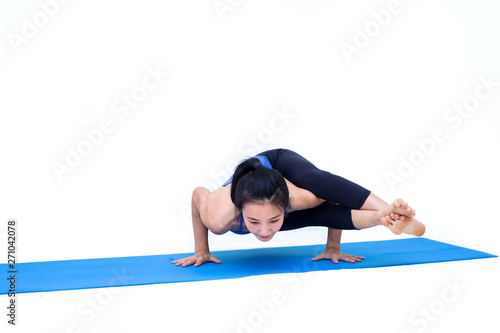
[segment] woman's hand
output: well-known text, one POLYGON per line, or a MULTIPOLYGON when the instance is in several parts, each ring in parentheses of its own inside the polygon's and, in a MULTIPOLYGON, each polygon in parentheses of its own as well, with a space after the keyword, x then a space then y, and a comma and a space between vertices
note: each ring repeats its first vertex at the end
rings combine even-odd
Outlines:
POLYGON ((180 259, 172 261, 171 263, 176 264, 174 265, 179 266, 186 267, 194 264, 195 267, 199 266, 207 262, 212 262, 220 264, 221 262, 219 259, 211 255, 210 252, 206 251, 199 251, 194 254, 194 255, 187 258, 180 259))
POLYGON ((324 259, 332 260, 333 262, 337 264, 339 260, 352 263, 359 262, 366 257, 363 257, 341 253, 339 249, 335 248, 326 248, 324 252, 321 254, 312 259, 312 261, 316 261, 324 259))

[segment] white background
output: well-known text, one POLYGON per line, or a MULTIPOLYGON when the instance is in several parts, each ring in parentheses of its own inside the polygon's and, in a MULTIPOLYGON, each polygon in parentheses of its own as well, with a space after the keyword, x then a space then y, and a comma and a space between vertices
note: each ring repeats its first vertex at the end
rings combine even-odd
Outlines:
MULTIPOLYGON (((189 209, 192 190, 197 186, 219 186, 238 161, 263 150, 280 147, 295 150, 320 167, 361 184, 388 202, 400 196, 416 209, 418 218, 426 224, 428 238, 499 254, 498 230, 499 145, 500 67, 498 4, 493 1, 400 1, 389 18, 390 1, 152 1, 39 1, 5 2, 0 3, 0 220, 2 224, 0 243, 5 250, 6 221, 16 218, 19 226, 18 259, 22 262, 189 252, 194 249, 189 209), (473 99, 483 77, 497 85, 479 90, 488 95, 466 116, 451 121, 447 110, 473 99), (159 84, 124 114, 123 95, 139 94, 151 70, 162 72, 159 84), (59 177, 53 166, 67 164, 68 153, 85 146, 87 154, 59 177), (100 137, 95 132, 106 118, 114 127, 100 137), (428 144, 435 130, 441 130, 443 141, 428 144), (358 51, 347 57, 341 49, 348 43, 358 51), (387 179, 388 173, 402 177, 392 187, 387 179), (83 133, 95 133, 93 145, 83 133), (424 152, 416 142, 428 142, 424 152), (358 32, 367 29, 371 36, 364 37, 358 32)), ((364 270, 317 272, 301 275, 300 284, 289 285, 278 275, 231 280, 122 288, 90 318, 76 313, 90 298, 102 295, 103 289, 19 295, 18 326, 9 330, 23 332, 71 332, 72 321, 79 332, 193 331, 236 332, 242 321, 255 324, 239 332, 365 331, 386 332, 498 331, 498 259, 364 270), (435 306, 452 281, 466 287, 424 324, 412 320, 421 307, 435 306), (283 302, 263 312, 254 304, 269 301, 274 290, 283 292, 283 302)), ((270 243, 261 243, 252 236, 209 236, 213 250, 324 243, 326 229, 313 229, 279 233, 270 243)), ((343 242, 397 238, 384 227, 343 233, 343 242)))

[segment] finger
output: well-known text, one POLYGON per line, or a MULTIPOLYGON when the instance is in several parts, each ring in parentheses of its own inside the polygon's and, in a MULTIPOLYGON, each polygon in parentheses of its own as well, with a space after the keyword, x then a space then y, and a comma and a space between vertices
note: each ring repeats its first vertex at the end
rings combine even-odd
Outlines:
POLYGON ((361 261, 361 259, 359 259, 355 256, 351 255, 344 255, 339 258, 344 261, 353 263, 357 261, 361 261))
POLYGON ((339 259, 346 262, 354 263, 355 261, 355 260, 349 257, 340 257, 339 259))
POLYGON ((328 258, 323 254, 322 254, 320 255, 319 255, 313 258, 312 261, 316 261, 324 259, 330 259, 328 258))
POLYGON ((195 261, 195 259, 187 258, 185 262, 182 265, 182 267, 186 267, 192 265, 195 261))
POLYGON ((211 257, 211 261, 216 263, 219 264, 222 262, 217 258, 213 256, 211 257))
POLYGON ((206 262, 206 261, 202 259, 198 259, 194 264, 194 267, 196 267, 200 266, 206 262))
POLYGON ((184 262, 186 259, 189 259, 187 258, 183 258, 179 259, 171 261, 171 263, 175 263, 175 264, 184 262))
POLYGON ((346 257, 353 259, 362 259, 365 257, 361 257, 356 255, 349 255, 346 257))
POLYGON ((348 255, 351 257, 363 259, 366 257, 355 255, 348 255))

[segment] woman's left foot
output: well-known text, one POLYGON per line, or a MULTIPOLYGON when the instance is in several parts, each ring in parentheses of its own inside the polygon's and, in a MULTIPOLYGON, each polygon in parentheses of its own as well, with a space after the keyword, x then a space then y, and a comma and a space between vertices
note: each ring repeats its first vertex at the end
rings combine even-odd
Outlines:
POLYGON ((392 231, 394 234, 399 235, 403 233, 405 229, 409 226, 411 222, 411 218, 407 218, 406 216, 402 216, 398 214, 392 213, 389 215, 385 216, 380 219, 381 223, 392 231))
POLYGON ((399 235, 403 233, 421 237, 425 232, 425 225, 418 221, 412 217, 402 216, 398 214, 391 213, 390 215, 381 218, 381 223, 392 231, 394 234, 399 235))

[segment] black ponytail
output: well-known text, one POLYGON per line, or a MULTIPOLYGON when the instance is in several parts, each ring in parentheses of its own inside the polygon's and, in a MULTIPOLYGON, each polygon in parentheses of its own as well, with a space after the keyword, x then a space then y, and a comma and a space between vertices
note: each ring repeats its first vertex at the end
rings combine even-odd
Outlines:
POLYGON ((284 177, 276 170, 263 166, 258 158, 251 158, 242 162, 236 169, 233 176, 231 191, 231 200, 240 211, 246 203, 258 203, 269 202, 281 209, 285 210, 289 203, 289 192, 284 177))

